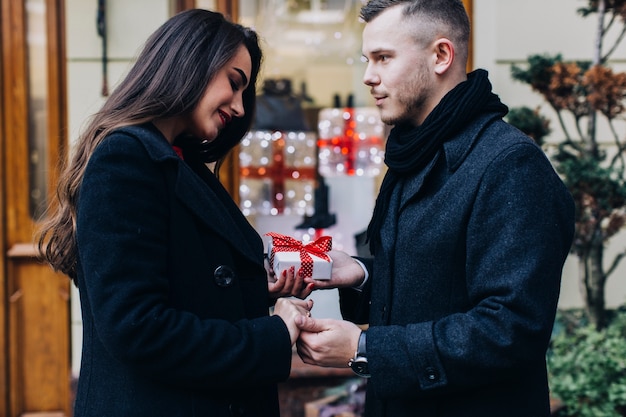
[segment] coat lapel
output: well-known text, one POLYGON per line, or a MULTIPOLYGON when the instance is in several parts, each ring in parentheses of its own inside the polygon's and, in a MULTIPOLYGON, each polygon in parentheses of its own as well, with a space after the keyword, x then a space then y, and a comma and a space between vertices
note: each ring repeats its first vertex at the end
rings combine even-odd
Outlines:
POLYGON ((174 163, 177 167, 175 171, 166 171, 177 198, 209 228, 214 231, 227 241, 244 256, 255 262, 262 262, 263 243, 259 235, 248 222, 230 196, 217 179, 208 169, 198 174, 187 164, 183 162, 157 128, 150 123, 142 125, 128 126, 121 129, 136 137, 141 141, 152 159, 159 163, 174 163))
POLYGON ((260 261, 263 245, 259 236, 246 219, 218 180, 210 173, 201 178, 187 165, 181 161, 178 165, 178 173, 175 186, 175 192, 181 203, 187 207, 209 228, 213 230, 245 256, 256 262, 260 261))
POLYGON ((399 209, 400 212, 412 199, 416 195, 417 195, 424 185, 426 179, 438 160, 442 152, 438 151, 431 161, 427 164, 425 168, 414 175, 408 178, 403 182, 401 182, 402 186, 399 209))

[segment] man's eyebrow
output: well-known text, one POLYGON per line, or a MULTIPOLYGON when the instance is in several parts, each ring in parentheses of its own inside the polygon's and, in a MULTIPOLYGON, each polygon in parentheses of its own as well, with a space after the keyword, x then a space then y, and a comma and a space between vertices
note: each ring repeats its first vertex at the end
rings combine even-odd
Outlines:
POLYGON ((389 50, 384 48, 379 48, 369 51, 365 51, 362 55, 363 58, 368 59, 370 59, 367 57, 373 56, 377 56, 383 54, 388 54, 389 52, 389 50))
POLYGON ((242 79, 243 83, 243 85, 247 85, 248 83, 248 79, 243 70, 240 69, 235 67, 234 69, 239 73, 242 79))

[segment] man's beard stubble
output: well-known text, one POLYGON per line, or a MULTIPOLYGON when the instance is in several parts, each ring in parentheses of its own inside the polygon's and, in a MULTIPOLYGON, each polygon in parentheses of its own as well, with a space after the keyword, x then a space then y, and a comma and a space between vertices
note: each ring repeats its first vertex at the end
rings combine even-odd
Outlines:
POLYGON ((381 121, 386 124, 391 126, 406 123, 416 125, 416 120, 421 110, 425 105, 432 92, 432 88, 425 71, 421 65, 413 79, 407 83, 405 88, 398 90, 396 101, 399 109, 396 115, 392 114, 388 116, 384 116, 381 110, 381 121))

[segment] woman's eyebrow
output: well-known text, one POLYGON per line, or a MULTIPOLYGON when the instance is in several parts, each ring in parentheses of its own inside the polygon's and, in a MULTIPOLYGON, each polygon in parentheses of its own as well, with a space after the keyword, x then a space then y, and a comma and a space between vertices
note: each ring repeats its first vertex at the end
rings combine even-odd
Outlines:
POLYGON ((243 85, 247 85, 248 83, 248 79, 243 70, 240 69, 235 67, 234 69, 239 73, 242 79, 243 83, 243 85))

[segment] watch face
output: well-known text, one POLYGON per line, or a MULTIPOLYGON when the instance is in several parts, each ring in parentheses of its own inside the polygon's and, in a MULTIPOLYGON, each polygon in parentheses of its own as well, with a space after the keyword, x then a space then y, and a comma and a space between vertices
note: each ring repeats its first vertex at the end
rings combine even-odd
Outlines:
POLYGON ((355 372, 358 376, 365 377, 370 377, 369 369, 367 359, 364 357, 357 357, 350 362, 350 366, 354 373, 355 372))

